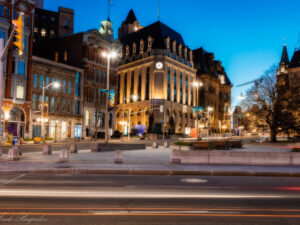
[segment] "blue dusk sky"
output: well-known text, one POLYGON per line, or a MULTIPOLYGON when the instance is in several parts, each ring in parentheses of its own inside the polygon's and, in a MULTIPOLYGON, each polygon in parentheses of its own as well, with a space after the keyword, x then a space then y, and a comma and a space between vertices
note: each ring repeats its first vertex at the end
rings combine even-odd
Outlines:
MULTIPOLYGON (((295 48, 300 46, 299 38, 300 28, 300 0, 160 0, 161 4, 160 16, 160 20, 178 32, 181 33, 186 43, 192 50, 203 46, 206 50, 214 53, 216 59, 222 61, 228 75, 234 86, 257 78, 267 69, 272 65, 279 62, 281 54, 283 43, 287 44, 289 56, 291 58, 295 48)), ((44 8, 50 10, 57 11, 59 6, 73 8, 75 11, 75 17, 74 32, 79 32, 100 27, 100 21, 107 19, 107 10, 108 0, 44 0, 44 8)), ((158 20, 158 4, 159 0, 113 0, 110 17, 114 27, 115 36, 117 37, 117 30, 125 19, 130 9, 133 9, 141 25, 146 26, 158 20)), ((239 103, 238 96, 251 86, 240 88, 232 87, 232 100, 233 106, 239 103)))

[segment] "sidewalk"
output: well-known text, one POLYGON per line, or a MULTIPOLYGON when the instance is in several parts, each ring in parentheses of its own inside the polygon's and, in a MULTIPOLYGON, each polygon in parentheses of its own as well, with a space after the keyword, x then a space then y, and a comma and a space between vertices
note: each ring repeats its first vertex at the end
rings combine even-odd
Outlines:
POLYGON ((21 157, 20 161, 7 161, 7 155, 0 156, 0 173, 9 173, 13 172, 24 173, 57 173, 80 174, 132 174, 155 175, 198 175, 231 176, 287 176, 300 177, 300 167, 266 166, 251 166, 229 165, 193 165, 171 164, 169 161, 170 153, 170 149, 154 150, 137 150, 123 151, 123 164, 116 164, 113 162, 114 158, 114 152, 99 152, 93 153, 88 150, 80 150, 78 154, 70 154, 70 161, 63 163, 59 162, 59 151, 54 151, 52 155, 44 155, 40 152, 32 153, 24 153, 21 157))

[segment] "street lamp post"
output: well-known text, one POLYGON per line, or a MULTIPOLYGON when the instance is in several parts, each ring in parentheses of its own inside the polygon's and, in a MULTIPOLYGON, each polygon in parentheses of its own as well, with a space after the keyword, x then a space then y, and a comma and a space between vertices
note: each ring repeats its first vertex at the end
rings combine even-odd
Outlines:
POLYGON ((196 80, 193 84, 196 88, 197 93, 196 97, 197 105, 196 103, 197 107, 197 114, 196 118, 197 122, 196 127, 197 125, 197 140, 199 140, 199 126, 198 124, 199 120, 198 116, 199 118, 199 103, 198 94, 199 96, 198 90, 199 86, 202 87, 203 85, 203 83, 201 82, 196 82, 196 80))
POLYGON ((107 75, 106 92, 106 99, 105 116, 105 142, 107 143, 109 139, 108 131, 109 123, 108 116, 108 112, 109 94, 109 85, 110 67, 110 60, 115 58, 117 57, 117 53, 114 51, 110 51, 112 52, 103 52, 102 55, 104 57, 107 59, 107 75))
POLYGON ((44 121, 45 123, 44 114, 44 105, 45 93, 45 89, 53 85, 55 88, 59 88, 61 84, 56 81, 53 82, 46 86, 45 85, 45 80, 43 80, 42 95, 42 99, 41 116, 42 131, 41 133, 43 144, 45 143, 44 130, 44 121))
POLYGON ((209 137, 209 132, 210 126, 209 128, 210 122, 210 111, 213 111, 213 107, 209 107, 207 108, 208 120, 208 124, 207 128, 208 126, 207 137, 207 141, 209 137))
MULTIPOLYGON (((132 95, 130 96, 124 97, 123 106, 123 137, 125 136, 124 134, 125 118, 125 101, 128 101, 126 100, 132 98, 135 102, 138 98, 138 96, 136 95, 132 95)), ((127 128, 129 132, 128 133, 128 139, 129 141, 130 132, 130 128, 129 130, 130 123, 129 126, 127 128)), ((129 112, 129 124, 130 122, 130 110, 129 112)))

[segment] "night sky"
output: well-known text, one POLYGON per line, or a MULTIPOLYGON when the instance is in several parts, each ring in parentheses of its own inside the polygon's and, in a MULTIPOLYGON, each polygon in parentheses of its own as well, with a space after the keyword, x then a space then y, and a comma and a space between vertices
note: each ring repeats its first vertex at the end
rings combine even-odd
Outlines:
MULTIPOLYGON (((300 31, 300 0, 161 0, 161 13, 160 20, 178 32, 182 34, 186 44, 192 49, 203 46, 208 51, 215 52, 215 58, 222 61, 229 77, 234 85, 235 85, 255 79, 273 64, 279 62, 283 43, 286 42, 289 52, 289 57, 291 58, 295 47, 300 46, 298 39, 300 31)), ((85 31, 94 28, 100 29, 100 21, 107 19, 107 8, 108 0, 44 0, 44 8, 50 10, 57 11, 58 6, 73 8, 75 11, 75 32, 85 31)), ((125 19, 130 9, 133 9, 141 25, 146 26, 158 20, 158 0, 113 0, 110 17, 114 27, 115 36, 117 37, 117 30, 125 19)), ((238 103, 238 95, 250 86, 243 88, 232 88, 232 102, 234 106, 238 103)))

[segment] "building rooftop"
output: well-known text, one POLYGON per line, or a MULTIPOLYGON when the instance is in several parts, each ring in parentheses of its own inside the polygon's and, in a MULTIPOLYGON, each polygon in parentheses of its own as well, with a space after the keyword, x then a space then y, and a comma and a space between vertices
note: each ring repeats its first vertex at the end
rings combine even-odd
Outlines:
POLYGON ((295 51, 293 56, 289 65, 289 69, 290 68, 300 67, 300 50, 296 51, 295 51))
POLYGON ((134 42, 139 43, 140 39, 147 40, 150 35, 153 40, 152 48, 155 49, 166 49, 167 47, 165 41, 166 38, 169 37, 171 42, 172 41, 176 40, 176 44, 181 44, 185 48, 185 44, 181 34, 180 34, 163 23, 159 21, 158 21, 138 31, 125 36, 120 39, 123 45, 129 44, 134 42))

